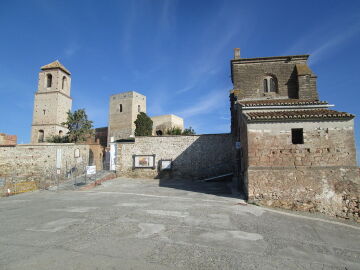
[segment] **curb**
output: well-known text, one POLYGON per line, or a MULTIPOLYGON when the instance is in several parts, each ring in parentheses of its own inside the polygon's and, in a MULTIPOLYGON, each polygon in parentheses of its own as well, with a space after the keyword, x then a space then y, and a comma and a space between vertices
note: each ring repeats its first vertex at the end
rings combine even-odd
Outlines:
POLYGON ((88 184, 78 189, 78 190, 82 191, 91 189, 97 186, 106 181, 111 180, 117 177, 116 174, 111 174, 109 175, 108 175, 104 177, 94 181, 94 182, 88 184))

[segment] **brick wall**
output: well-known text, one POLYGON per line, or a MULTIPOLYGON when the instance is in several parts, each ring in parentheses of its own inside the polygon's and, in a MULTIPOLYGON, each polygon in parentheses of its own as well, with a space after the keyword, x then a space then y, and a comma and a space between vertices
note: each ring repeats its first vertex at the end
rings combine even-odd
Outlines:
MULTIPOLYGON (((300 78, 299 82, 296 69, 296 64, 306 65, 307 56, 299 56, 297 57, 278 57, 264 58, 244 59, 232 60, 232 71, 233 89, 238 90, 238 99, 251 98, 261 98, 268 97, 273 98, 278 97, 312 99, 317 99, 316 80, 316 76, 312 74, 309 80, 300 78), (276 79, 278 89, 277 93, 264 93, 264 87, 263 85, 264 77, 268 75, 275 77, 276 79), (299 89, 299 84, 300 82, 301 89, 299 89)), ((298 76, 302 78, 307 76, 298 76)))
POLYGON ((17 136, 15 135, 9 135, 4 133, 0 133, 0 146, 13 146, 17 144, 17 136))
POLYGON ((317 211, 330 215, 359 220, 360 192, 360 172, 356 162, 356 154, 354 141, 353 120, 343 121, 303 122, 273 123, 252 123, 247 126, 248 149, 243 153, 247 153, 248 159, 243 181, 245 182, 248 198, 264 205, 298 210, 317 211), (291 128, 303 128, 304 134, 304 144, 291 144, 291 128))
POLYGON ((270 123, 248 124, 248 152, 249 157, 248 166, 262 167, 291 166, 356 166, 356 154, 354 138, 353 119, 346 121, 310 122, 274 123, 270 123), (291 137, 291 128, 303 128, 304 134, 304 144, 292 144, 291 137))
POLYGON ((233 170, 233 144, 231 134, 208 134, 204 135, 180 136, 171 136, 137 137, 134 143, 118 143, 117 174, 121 176, 156 178, 168 177, 175 178, 196 179, 219 175, 225 173, 231 173, 233 170), (156 155, 155 159, 156 169, 133 169, 133 155, 156 155), (158 167, 160 159, 173 159, 173 170, 169 172, 160 172, 158 167))

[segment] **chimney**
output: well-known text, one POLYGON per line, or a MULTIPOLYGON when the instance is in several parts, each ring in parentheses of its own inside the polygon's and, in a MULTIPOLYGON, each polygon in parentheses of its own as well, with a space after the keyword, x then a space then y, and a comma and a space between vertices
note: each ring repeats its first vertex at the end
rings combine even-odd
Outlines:
POLYGON ((234 59, 240 59, 240 48, 234 48, 234 59))

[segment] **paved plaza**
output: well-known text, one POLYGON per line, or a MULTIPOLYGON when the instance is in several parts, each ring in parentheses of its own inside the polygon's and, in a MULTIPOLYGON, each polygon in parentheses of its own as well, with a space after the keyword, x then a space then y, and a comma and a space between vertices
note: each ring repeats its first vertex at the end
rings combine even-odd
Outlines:
POLYGON ((212 183, 183 181, 140 180, 117 178, 92 189, 83 191, 39 191, 0 199, 0 269, 195 269, 360 269, 360 228, 359 224, 328 218, 323 216, 281 211, 245 204, 239 199, 231 196, 227 183, 217 182, 212 183))

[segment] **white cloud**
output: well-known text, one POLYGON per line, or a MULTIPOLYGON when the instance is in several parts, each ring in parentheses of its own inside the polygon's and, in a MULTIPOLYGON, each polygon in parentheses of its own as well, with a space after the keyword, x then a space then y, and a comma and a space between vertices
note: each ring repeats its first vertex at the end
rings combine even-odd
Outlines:
POLYGON ((187 108, 177 113, 180 116, 185 118, 190 117, 196 115, 205 114, 211 112, 212 112, 222 106, 226 100, 226 90, 222 89, 221 91, 215 91, 211 92, 208 96, 203 96, 199 102, 195 102, 194 105, 187 108))

